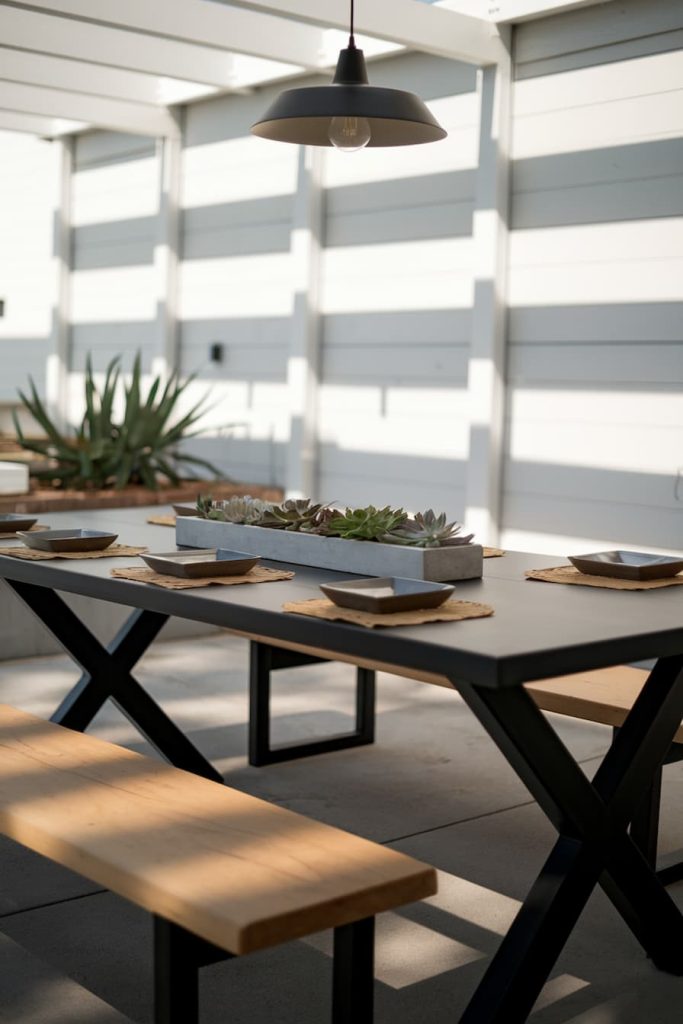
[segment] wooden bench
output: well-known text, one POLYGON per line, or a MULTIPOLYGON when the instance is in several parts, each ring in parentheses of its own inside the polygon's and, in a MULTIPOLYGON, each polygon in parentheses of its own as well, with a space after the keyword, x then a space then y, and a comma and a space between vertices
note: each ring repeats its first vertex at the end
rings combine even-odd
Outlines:
MULTIPOLYGON (((249 762, 257 766, 373 742, 375 734, 375 672, 381 671, 453 689, 447 677, 427 672, 422 672, 280 640, 276 647, 265 638, 250 636, 250 687, 249 762), (357 667, 355 730, 341 736, 273 747, 270 741, 271 673, 278 669, 307 665, 327 661, 347 662, 357 667)), ((648 675, 647 671, 627 666, 618 666, 547 679, 527 684, 527 688, 539 709, 610 726, 616 734, 634 703, 648 675)), ((632 836, 652 865, 656 866, 662 775, 661 768, 649 793, 631 827, 632 836)), ((661 881, 668 885, 683 878, 683 860, 658 872, 661 881)), ((683 724, 670 750, 666 763, 683 760, 683 724)))
POLYGON ((155 1024, 195 1024, 198 1020, 198 966, 260 950, 328 928, 334 928, 333 1024, 367 1024, 372 1018, 374 915, 436 893, 435 870, 402 854, 237 791, 97 739, 48 722, 5 705, 0 705, 0 830, 12 839, 126 898, 154 915, 155 1024))

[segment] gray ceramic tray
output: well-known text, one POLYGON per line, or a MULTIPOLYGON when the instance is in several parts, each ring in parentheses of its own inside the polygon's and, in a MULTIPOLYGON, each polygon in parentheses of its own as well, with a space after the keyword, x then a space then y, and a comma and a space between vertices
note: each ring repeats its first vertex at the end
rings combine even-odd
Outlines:
POLYGON ((379 614, 438 607, 452 594, 454 587, 446 584, 396 577, 379 577, 375 578, 347 580, 336 584, 321 585, 320 589, 338 606, 379 614))
POLYGON ((116 539, 118 535, 95 530, 75 529, 65 529, 61 530, 47 530, 40 532, 32 533, 16 532, 26 546, 37 550, 51 552, 82 552, 107 549, 116 539))
POLYGON ((21 531, 28 531, 37 521, 37 517, 14 513, 2 513, 0 516, 0 534, 21 531))
POLYGON ((683 557, 664 556, 632 551, 614 550, 569 557, 570 562, 583 573, 639 581, 673 577, 683 570, 683 557))
POLYGON ((196 505, 174 504, 173 503, 172 508, 176 515, 177 516, 195 516, 197 513, 197 509, 196 505))
POLYGON ((260 556, 256 556, 226 549, 201 549, 192 551, 146 554, 140 556, 150 568, 161 574, 170 575, 186 578, 202 578, 214 576, 245 575, 260 560, 260 556))

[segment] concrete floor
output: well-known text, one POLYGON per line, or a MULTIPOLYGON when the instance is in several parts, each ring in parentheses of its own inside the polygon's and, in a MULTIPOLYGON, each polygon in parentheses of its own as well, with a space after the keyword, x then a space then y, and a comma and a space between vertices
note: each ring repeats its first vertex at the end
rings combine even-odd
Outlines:
MULTIPOLYGON (((219 635, 198 640, 157 643, 138 666, 137 677, 237 788, 405 851, 437 866, 441 875, 439 896, 382 918, 378 928, 377 1017, 378 1024, 442 1024, 457 1020, 551 845, 554 832, 455 693, 389 676, 380 676, 377 745, 258 770, 246 765, 246 643, 219 635)), ((3 839, 0 843, 0 1021, 16 1024, 151 1024, 150 922, 142 911, 3 839)), ((594 894, 531 1017, 536 1024, 673 1024, 682 1018, 683 980, 656 972, 602 893, 594 894)), ((203 970, 202 974, 202 1024, 247 1021, 254 1024, 305 1024, 329 1020, 329 935, 203 970)), ((328 665, 278 673, 275 691, 276 741, 348 728, 353 674, 348 666, 328 665)), ((51 657, 0 663, 0 699, 47 717, 77 674, 67 658, 51 657)), ((661 842, 664 860, 683 848, 683 764, 668 767, 661 842)), ((610 738, 605 728, 556 717, 554 722, 566 743, 592 774, 610 738)), ((145 745, 113 708, 105 708, 91 730, 106 738, 144 751, 145 745)), ((669 890, 683 906, 683 883, 669 890)))

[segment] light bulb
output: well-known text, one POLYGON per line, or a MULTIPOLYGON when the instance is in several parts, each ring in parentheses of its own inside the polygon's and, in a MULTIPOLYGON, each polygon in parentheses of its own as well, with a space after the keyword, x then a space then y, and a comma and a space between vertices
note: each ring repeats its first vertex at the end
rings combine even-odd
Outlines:
POLYGON ((328 135, 330 141, 334 147, 344 152, 353 152, 362 149, 369 143, 371 136, 371 129, 368 119, 361 117, 349 117, 339 116, 331 119, 328 135))

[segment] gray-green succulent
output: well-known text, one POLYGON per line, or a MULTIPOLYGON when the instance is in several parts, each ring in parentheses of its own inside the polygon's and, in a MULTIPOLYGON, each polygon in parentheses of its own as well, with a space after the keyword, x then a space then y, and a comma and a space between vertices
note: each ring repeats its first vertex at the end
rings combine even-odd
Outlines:
POLYGON ((430 509, 423 513, 418 513, 413 517, 406 520, 386 537, 387 542, 404 545, 424 548, 465 545, 472 541, 473 535, 461 535, 462 525, 454 522, 447 522, 446 513, 436 514, 430 509))

